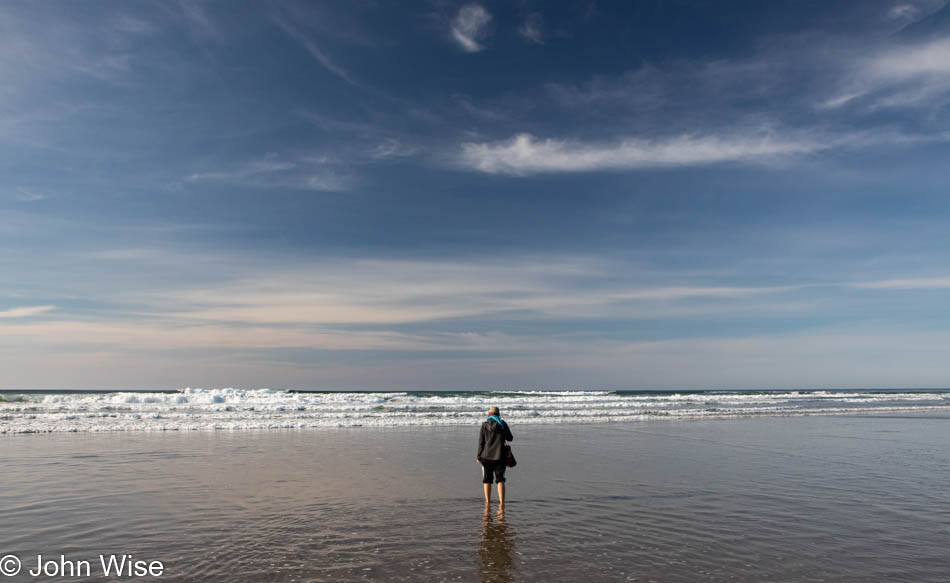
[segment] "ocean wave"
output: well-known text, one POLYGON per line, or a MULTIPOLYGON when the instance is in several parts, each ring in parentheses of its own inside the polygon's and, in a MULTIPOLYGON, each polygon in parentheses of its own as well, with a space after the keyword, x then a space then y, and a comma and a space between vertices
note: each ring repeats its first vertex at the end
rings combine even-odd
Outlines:
POLYGON ((774 416, 831 415, 950 411, 950 391, 779 391, 739 392, 627 393, 607 391, 501 391, 438 393, 420 392, 296 392, 268 389, 211 389, 189 388, 179 392, 114 392, 33 394, 23 398, 7 393, 0 402, 0 434, 60 432, 233 430, 279 428, 432 426, 478 424, 490 404, 501 407, 505 416, 514 423, 586 423, 629 422, 663 418, 681 420, 774 416))

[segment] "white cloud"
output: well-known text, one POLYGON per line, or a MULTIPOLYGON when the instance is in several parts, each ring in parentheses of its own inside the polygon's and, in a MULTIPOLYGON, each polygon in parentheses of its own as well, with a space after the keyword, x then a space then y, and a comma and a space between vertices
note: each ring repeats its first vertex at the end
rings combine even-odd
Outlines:
POLYGON ((406 144, 395 138, 385 138, 368 152, 369 156, 374 159, 380 160, 398 158, 404 158, 412 156, 419 152, 419 147, 410 144, 406 144))
POLYGON ((350 184, 350 178, 331 171, 328 172, 314 173, 305 176, 300 180, 295 180, 284 183, 280 185, 292 188, 321 191, 333 192, 346 190, 350 184))
POLYGON ((461 165, 487 173, 521 175, 558 172, 580 172, 602 170, 620 170, 658 167, 704 165, 728 162, 753 162, 811 153, 831 147, 832 143, 809 138, 781 137, 768 133, 727 136, 709 135, 705 136, 685 135, 653 140, 630 138, 614 143, 591 143, 554 139, 540 139, 523 132, 506 141, 462 144, 461 165))
POLYGON ((453 38, 464 51, 472 53, 481 51, 485 47, 479 42, 485 35, 485 27, 492 19, 491 14, 482 6, 478 4, 468 4, 461 7, 451 26, 451 33, 453 38))
POLYGON ((299 157, 292 161, 280 158, 275 154, 269 154, 263 158, 237 165, 225 170, 218 170, 193 173, 184 179, 189 182, 222 182, 251 187, 272 188, 286 188, 325 191, 343 191, 349 186, 350 178, 335 167, 335 160, 325 156, 316 155, 299 157))
POLYGON ((91 252, 86 255, 93 260, 114 260, 118 261, 133 260, 137 261, 146 260, 159 260, 167 255, 162 251, 154 249, 128 247, 130 248, 120 248, 91 252))
POLYGON ((915 108, 935 103, 945 103, 950 92, 950 38, 941 38, 936 40, 907 46, 893 47, 875 53, 871 56, 855 58, 849 65, 856 69, 845 86, 835 95, 819 104, 819 108, 834 109, 860 103, 871 108, 915 108))
POLYGON ((865 90, 854 90, 852 91, 840 94, 821 102, 815 106, 819 109, 836 109, 843 106, 856 99, 860 98, 865 94, 865 90))
MULTIPOLYGON (((383 326, 459 318, 479 318, 517 311, 521 318, 538 319, 549 317, 670 317, 716 313, 775 311, 775 303, 762 298, 779 295, 798 288, 684 285, 680 286, 657 286, 608 282, 612 268, 593 259, 549 258, 461 264, 433 261, 396 261, 366 260, 349 263, 324 263, 287 271, 266 271, 255 276, 224 284, 162 291, 160 298, 142 299, 146 305, 160 300, 164 313, 186 322, 206 321, 261 325, 268 324, 331 325, 359 324, 383 326)), ((792 311, 811 308, 783 300, 781 309, 792 311)))
MULTIPOLYGON (((757 116, 770 120, 782 120, 802 106, 829 112, 851 107, 857 113, 871 113, 879 109, 905 109, 931 113, 950 104, 950 38, 944 37, 926 41, 908 41, 902 37, 856 43, 849 39, 812 33, 788 39, 771 39, 763 49, 748 57, 714 61, 685 59, 662 63, 648 63, 619 75, 594 75, 586 82, 551 83, 546 88, 554 103, 571 110, 575 122, 585 122, 589 133, 602 125, 631 127, 631 133, 645 131, 654 136, 661 127, 672 133, 699 128, 714 132, 734 119, 751 119, 757 116), (823 67, 815 68, 813 64, 820 61, 823 67)), ((799 117, 793 124, 802 127, 799 117)))
POLYGON ((519 27, 518 32, 526 41, 536 44, 544 44, 542 32, 543 20, 540 13, 530 13, 519 27))
POLYGON ((18 194, 17 200, 24 202, 31 202, 45 199, 46 197, 44 194, 30 191, 24 188, 17 188, 16 190, 18 194))
POLYGON ((135 350, 205 349, 245 349, 304 348, 328 350, 364 350, 371 349, 436 350, 440 347, 433 342, 403 334, 386 331, 351 331, 320 327, 289 327, 255 324, 239 326, 197 321, 183 321, 170 318, 137 318, 133 320, 102 319, 95 321, 69 319, 29 323, 0 323, 0 340, 17 338, 21 341, 46 347, 53 346, 94 347, 109 346, 135 350))
POLYGON ((871 289, 946 289, 950 288, 950 277, 936 277, 934 278, 922 278, 896 279, 868 282, 853 283, 853 287, 871 289))
POLYGON ((943 38, 938 40, 885 53, 872 60, 868 65, 868 72, 874 77, 886 80, 901 80, 928 75, 945 75, 950 74, 950 38, 943 38))
POLYGON ((6 319, 11 318, 23 318, 37 315, 54 310, 57 306, 49 305, 42 305, 40 306, 31 306, 12 308, 5 310, 0 310, 0 318, 6 319))
POLYGON ((894 6, 887 12, 887 18, 891 20, 906 21, 911 21, 917 19, 920 15, 921 11, 919 7, 912 4, 902 3, 894 6))
POLYGON ((297 165, 292 162, 279 160, 275 155, 271 154, 261 159, 248 162, 226 171, 212 171, 195 173, 187 177, 188 181, 194 182, 205 181, 239 181, 263 174, 272 174, 294 169, 297 165))
POLYGON ((616 300, 655 300, 670 301, 691 298, 739 298, 758 294, 779 293, 799 289, 804 286, 741 287, 728 287, 678 286, 676 287, 665 287, 643 288, 620 292, 614 292, 608 296, 616 300))
MULTIPOLYGON (((0 343, 2 357, 34 385, 48 373, 36 355, 55 353, 58 371, 66 367, 78 375, 64 386, 89 383, 103 369, 134 361, 159 375, 140 377, 150 383, 192 382, 187 373, 218 380, 238 373, 247 362, 262 364, 249 378, 280 385, 292 378, 327 381, 326 368, 350 366, 303 360, 284 369, 276 364, 284 348, 299 356, 307 350, 399 351, 398 361, 382 364, 369 354, 362 356, 372 371, 356 366, 339 371, 339 384, 368 382, 377 367, 398 366, 402 372, 387 377, 380 368, 379 386, 445 381, 450 386, 471 386, 488 381, 487 369, 498 384, 510 384, 520 377, 534 383, 584 383, 620 386, 634 377, 639 384, 669 387, 714 383, 755 383, 778 378, 791 384, 813 382, 869 382, 874 376, 862 368, 863 376, 845 379, 848 370, 873 354, 877 373, 885 369, 878 358, 897 346, 926 346, 926 340, 911 330, 898 340, 889 330, 846 331, 724 339, 703 337, 702 317, 737 314, 745 317, 828 313, 841 304, 841 293, 861 287, 880 288, 883 293, 904 288, 950 288, 950 276, 817 285, 763 286, 720 284, 722 274, 668 273, 589 256, 542 255, 503 259, 435 260, 325 260, 276 265, 272 258, 261 256, 239 260, 227 255, 177 255, 167 249, 153 250, 143 247, 96 252, 92 260, 129 261, 136 271, 156 278, 132 287, 109 284, 92 290, 69 286, 72 297, 93 297, 113 310, 88 319, 61 310, 36 322, 24 318, 53 306, 32 306, 0 312, 0 343), (685 318, 700 317, 696 333, 688 340, 637 342, 605 336, 585 323, 540 334, 534 326, 510 326, 511 321, 544 323, 592 318, 607 321, 685 318), (840 361, 818 370, 803 365, 822 355, 840 361), (100 354, 102 366, 86 368, 85 354, 100 354), (430 323, 403 331, 400 323, 430 323), (15 354, 38 363, 27 365, 15 354)), ((136 378, 134 369, 110 380, 136 378)))
POLYGON ((565 296, 550 279, 562 277, 572 279, 592 269, 569 261, 515 262, 504 264, 461 264, 426 261, 386 261, 364 260, 350 263, 328 263, 282 272, 267 272, 226 285, 165 292, 161 295, 181 307, 178 316, 191 319, 254 323, 303 323, 316 324, 373 323, 385 325, 478 315, 531 306, 527 299, 548 296, 548 302, 560 303, 551 296, 565 296))
MULTIPOLYGON (((612 281, 618 268, 591 257, 552 257, 476 262, 370 260, 321 262, 280 269, 244 266, 252 275, 232 280, 219 273, 203 283, 185 283, 194 278, 178 277, 172 287, 97 295, 101 302, 119 301, 113 311, 89 320, 64 312, 58 318, 36 322, 6 322, 0 325, 0 346, 78 353, 107 350, 119 361, 138 351, 158 352, 185 349, 230 351, 296 348, 317 350, 482 351, 509 351, 520 354, 571 352, 577 347, 572 334, 543 337, 506 334, 492 330, 472 332, 449 321, 419 332, 393 331, 395 324, 475 317, 489 323, 496 315, 516 313, 519 319, 571 318, 676 317, 715 313, 769 313, 790 309, 782 287, 653 286, 612 281)), ((171 254, 140 249, 95 253, 95 259, 131 260, 140 268, 162 272, 182 263, 171 254)), ((12 309, 0 317, 24 317, 52 309, 52 305, 12 309)), ((208 259, 217 266, 225 261, 208 259)), ((184 357, 192 361, 201 355, 184 357)))
MULTIPOLYGON (((108 293, 97 295, 101 302, 119 301, 114 313, 87 320, 66 313, 51 321, 0 324, 0 342, 67 347, 80 351, 111 347, 115 350, 169 350, 177 348, 235 349, 306 348, 325 350, 445 350, 449 349, 496 350, 503 347, 527 351, 537 350, 543 338, 513 339, 491 332, 474 334, 440 326, 438 330, 409 334, 390 330, 391 325, 459 318, 489 318, 496 314, 518 312, 519 318, 540 319, 551 317, 654 317, 741 309, 746 314, 763 308, 752 303, 753 296, 782 294, 787 288, 691 286, 664 287, 610 282, 616 268, 589 257, 536 257, 517 260, 474 262, 372 260, 309 263, 291 268, 245 267, 252 275, 230 280, 219 272, 204 283, 187 284, 189 277, 178 277, 173 287, 147 291, 122 289, 111 299, 108 293), (679 301, 705 299, 716 301, 716 306, 678 305, 679 301), (359 323, 355 331, 347 327, 359 323)), ((141 248, 96 252, 93 260, 133 261, 137 266, 166 275, 184 261, 169 252, 141 248)), ((53 310, 55 306, 31 306, 0 312, 0 318, 23 318, 53 310)), ((226 261, 207 258, 215 266, 226 261)))

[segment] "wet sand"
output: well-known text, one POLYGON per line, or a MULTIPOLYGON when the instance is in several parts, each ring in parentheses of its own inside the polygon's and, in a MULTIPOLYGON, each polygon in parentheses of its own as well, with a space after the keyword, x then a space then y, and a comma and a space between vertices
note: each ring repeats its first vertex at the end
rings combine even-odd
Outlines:
MULTIPOLYGON (((944 493, 950 476, 950 417, 849 416, 513 426, 519 466, 510 470, 506 512, 483 511, 479 469, 474 460, 477 427, 315 429, 288 431, 25 435, 0 438, 4 469, 0 479, 0 554, 16 553, 26 569, 35 567, 36 554, 94 561, 102 553, 132 554, 136 560, 163 561, 163 581, 777 581, 946 581, 950 573, 950 515, 944 493)), ((94 572, 90 578, 12 576, 9 581, 110 580, 94 572)))

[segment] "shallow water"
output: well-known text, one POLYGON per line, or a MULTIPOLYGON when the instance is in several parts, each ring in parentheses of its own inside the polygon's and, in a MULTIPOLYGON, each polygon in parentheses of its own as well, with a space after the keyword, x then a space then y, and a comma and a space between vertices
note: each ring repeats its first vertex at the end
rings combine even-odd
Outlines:
MULTIPOLYGON (((950 417, 848 416, 513 426, 519 466, 509 471, 509 501, 503 515, 483 512, 475 453, 477 427, 361 428, 234 432, 9 435, 0 440, 4 472, 0 476, 0 554, 19 554, 25 568, 35 568, 37 554, 91 561, 96 581, 99 553, 133 554, 136 560, 162 560, 166 571, 159 581, 323 581, 946 581, 950 576, 950 512, 945 503, 945 487, 950 477, 950 417)), ((9 581, 82 580, 19 575, 9 581)))

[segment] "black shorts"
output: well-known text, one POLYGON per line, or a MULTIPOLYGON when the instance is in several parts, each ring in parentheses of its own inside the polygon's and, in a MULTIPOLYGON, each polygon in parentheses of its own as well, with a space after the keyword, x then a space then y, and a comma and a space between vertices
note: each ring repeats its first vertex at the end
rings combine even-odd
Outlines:
POLYGON ((503 483, 506 481, 505 476, 505 472, 507 468, 505 460, 482 460, 481 465, 483 476, 483 483, 488 484, 492 484, 493 480, 498 483, 503 483))

